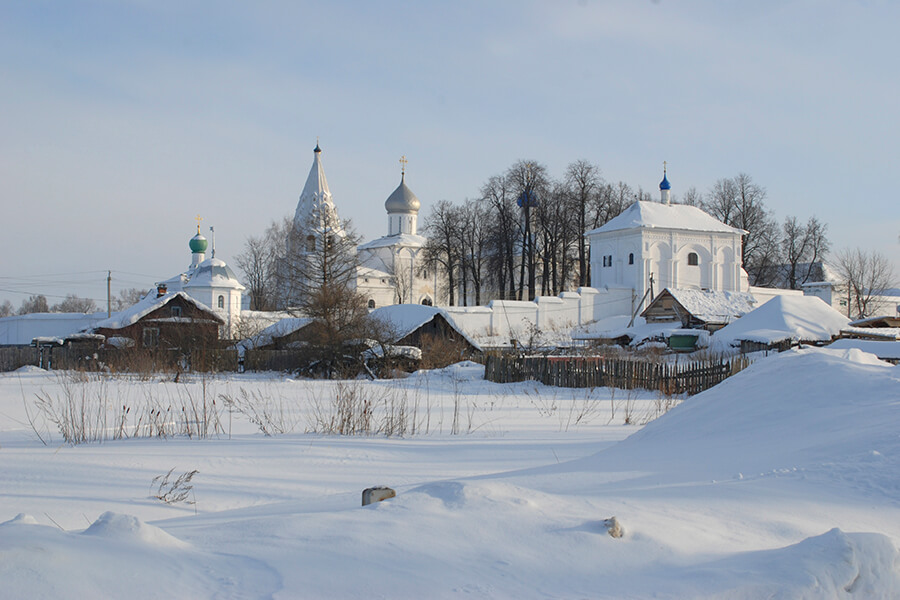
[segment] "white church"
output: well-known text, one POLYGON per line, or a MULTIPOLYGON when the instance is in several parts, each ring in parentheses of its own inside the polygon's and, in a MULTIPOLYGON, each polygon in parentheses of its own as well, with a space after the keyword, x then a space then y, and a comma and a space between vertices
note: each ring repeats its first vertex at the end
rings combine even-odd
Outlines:
POLYGON ((671 203, 671 187, 665 172, 660 185, 660 202, 637 201, 619 215, 600 227, 586 233, 591 247, 591 280, 594 287, 631 289, 639 299, 652 300, 649 287, 652 278, 656 293, 666 288, 737 292, 749 291, 748 278, 741 265, 742 236, 748 232, 724 224, 697 207, 671 203))
MULTIPOLYGON (((401 182, 385 201, 388 224, 385 236, 360 245, 357 249, 360 264, 355 281, 356 289, 366 300, 370 309, 393 304, 417 304, 434 305, 442 302, 443 297, 437 293, 438 281, 436 273, 430 273, 424 268, 423 254, 426 238, 418 234, 418 215, 421 203, 405 182, 405 157, 402 161, 401 182)), ((316 240, 324 235, 341 236, 345 235, 325 174, 322 161, 322 151, 317 142, 314 152, 313 163, 297 204, 291 232, 286 241, 288 257, 315 249, 316 240), (306 243, 306 248, 294 247, 300 243, 306 243)))

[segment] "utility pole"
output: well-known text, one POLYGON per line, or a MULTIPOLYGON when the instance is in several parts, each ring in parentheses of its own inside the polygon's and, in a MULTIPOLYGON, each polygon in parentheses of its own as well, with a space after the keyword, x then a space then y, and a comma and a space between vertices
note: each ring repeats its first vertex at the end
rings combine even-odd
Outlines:
POLYGON ((108 271, 107 284, 107 317, 110 318, 111 316, 111 271, 108 271))

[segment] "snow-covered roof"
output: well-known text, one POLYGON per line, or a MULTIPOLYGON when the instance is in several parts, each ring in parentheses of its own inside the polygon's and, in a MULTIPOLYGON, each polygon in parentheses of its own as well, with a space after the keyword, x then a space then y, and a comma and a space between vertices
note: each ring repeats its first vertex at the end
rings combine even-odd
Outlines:
POLYGON ((742 340, 746 340, 767 343, 774 343, 789 338, 807 342, 822 341, 829 341, 847 325, 849 319, 836 311, 819 298, 811 296, 777 296, 713 334, 713 344, 723 346, 735 346, 742 340))
POLYGON ((697 207, 677 204, 668 205, 655 202, 643 201, 637 201, 619 215, 600 227, 588 232, 588 235, 640 228, 655 228, 679 230, 739 234, 745 234, 744 230, 728 226, 697 207))
POLYGON ((851 337, 876 338, 882 338, 888 340, 900 340, 900 328, 894 327, 858 327, 851 324, 841 329, 841 334, 851 337))
MULTIPOLYGON (((631 320, 630 315, 618 315, 609 317, 574 327, 571 333, 572 339, 581 340, 606 339, 615 339, 627 335, 628 325, 631 320)), ((644 324, 645 320, 642 318, 638 318, 640 324, 644 324)))
POLYGON ((754 309, 755 300, 751 294, 744 292, 713 291, 690 289, 666 288, 669 293, 686 309, 696 318, 707 323, 728 323, 743 315, 747 314, 754 309))
POLYGON ((28 345, 36 337, 52 337, 65 338, 75 333, 89 328, 96 323, 108 318, 105 311, 91 314, 79 313, 34 313, 0 318, 0 345, 28 345))
POLYGON ((418 304, 398 304, 377 308, 370 313, 370 317, 386 324, 393 328, 394 341, 399 341, 423 325, 431 321, 437 315, 441 315, 450 325, 456 331, 472 346, 480 350, 480 345, 457 325, 449 314, 440 308, 418 304))
POLYGON ((627 326, 632 318, 628 315, 607 318, 590 325, 578 328, 572 332, 571 337, 577 340, 613 340, 621 338, 629 338, 629 346, 638 346, 648 341, 663 338, 668 338, 673 332, 682 331, 682 323, 678 321, 663 323, 647 323, 643 317, 637 317, 631 327, 627 326))
POLYGON ((313 321, 311 318, 296 317, 289 317, 282 319, 267 327, 254 336, 240 342, 238 346, 243 349, 250 349, 262 347, 272 344, 274 340, 288 335, 304 327, 313 321))
POLYGON ((203 312, 208 314, 209 318, 221 323, 225 322, 208 307, 182 291, 168 292, 162 296, 156 297, 151 294, 132 306, 103 320, 93 324, 92 329, 122 329, 135 323, 148 314, 165 305, 177 297, 181 297, 185 301, 194 305, 203 312))
POLYGON ((384 236, 358 246, 358 250, 366 250, 393 246, 419 248, 425 245, 427 238, 418 235, 406 234, 395 234, 397 235, 384 236))
POLYGON ((900 341, 889 341, 850 339, 839 339, 829 345, 829 349, 845 350, 854 348, 874 355, 881 359, 900 360, 900 341))
POLYGON ((214 258, 210 258, 200 263, 194 271, 190 273, 190 280, 182 286, 185 289, 198 288, 202 287, 227 288, 239 290, 247 289, 238 280, 231 268, 222 260, 214 258))
MULTIPOLYGON (((156 287, 165 286, 168 292, 173 292, 182 291, 185 284, 190 280, 190 272, 186 271, 163 281, 157 282, 156 287)), ((155 288, 150 293, 155 295, 156 291, 155 288)))

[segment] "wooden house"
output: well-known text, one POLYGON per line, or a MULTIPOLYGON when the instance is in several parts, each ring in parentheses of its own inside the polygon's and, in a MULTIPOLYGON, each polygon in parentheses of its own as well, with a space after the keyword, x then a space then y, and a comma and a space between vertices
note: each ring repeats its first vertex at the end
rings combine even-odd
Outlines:
POLYGON ((410 346, 422 349, 428 341, 438 340, 461 344, 466 348, 466 355, 482 351, 477 342, 462 331, 442 309, 419 304, 400 304, 378 308, 370 313, 370 317, 384 325, 391 344, 399 346, 410 346))
POLYGON ((95 324, 92 331, 106 337, 108 345, 163 350, 178 348, 213 348, 217 346, 225 321, 212 310, 183 292, 169 292, 155 297, 151 295, 125 310, 95 324))

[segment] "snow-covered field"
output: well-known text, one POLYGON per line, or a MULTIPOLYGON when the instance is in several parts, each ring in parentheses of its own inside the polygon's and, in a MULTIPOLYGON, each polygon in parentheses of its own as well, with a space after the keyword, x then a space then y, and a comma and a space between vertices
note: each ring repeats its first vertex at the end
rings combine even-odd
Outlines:
POLYGON ((672 401, 651 392, 552 389, 532 383, 501 385, 483 382, 478 365, 464 364, 390 381, 329 383, 247 375, 185 381, 82 378, 28 369, 0 376, 0 598, 897 598, 900 591, 900 370, 857 351, 801 350, 764 359, 738 375, 666 412, 672 401), (320 433, 338 423, 337 397, 371 408, 366 427, 405 435, 338 436, 320 433), (68 445, 39 404, 69 410, 77 430, 112 440, 68 445), (166 504, 158 477, 171 472, 171 479, 196 469, 186 501, 166 504), (396 498, 361 508, 362 489, 385 484, 397 490, 396 498), (148 425, 191 432, 167 437, 130 437, 136 431, 148 433, 148 425), (253 422, 249 401, 267 415, 254 417, 277 435, 265 436, 253 422), (608 536, 604 520, 615 515, 625 537, 608 536), (105 417, 87 408, 103 401, 105 417))

